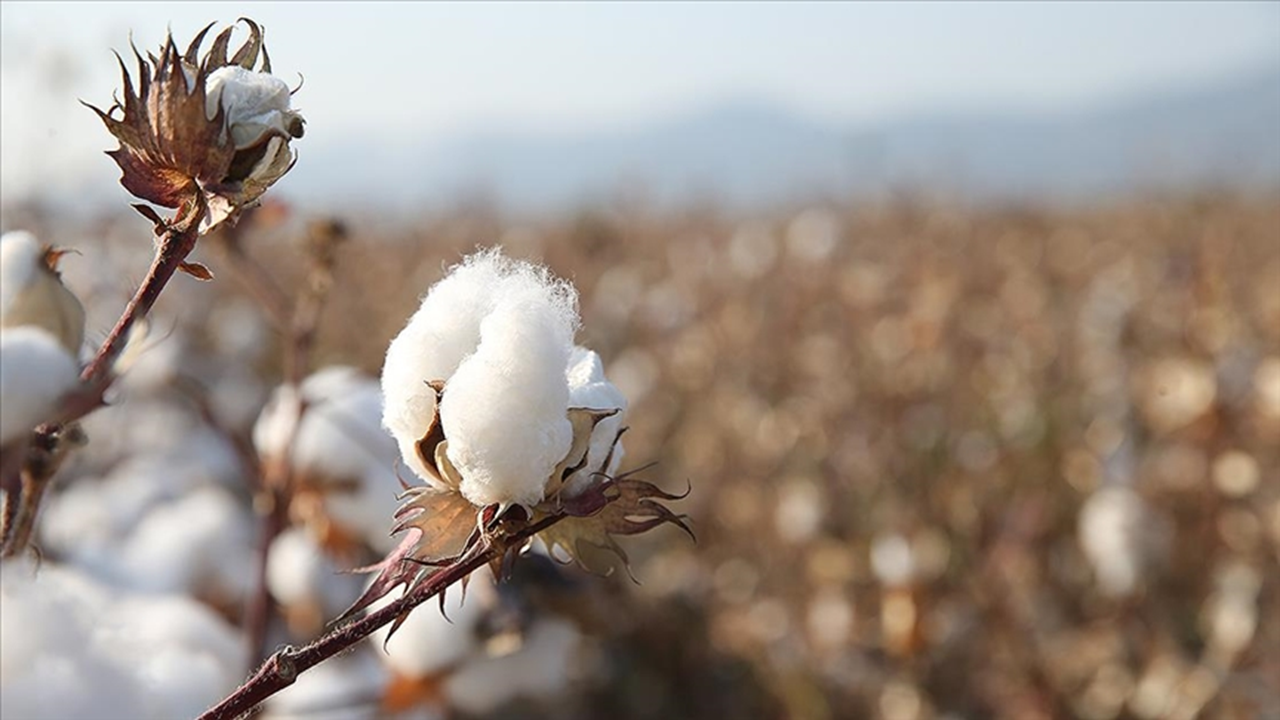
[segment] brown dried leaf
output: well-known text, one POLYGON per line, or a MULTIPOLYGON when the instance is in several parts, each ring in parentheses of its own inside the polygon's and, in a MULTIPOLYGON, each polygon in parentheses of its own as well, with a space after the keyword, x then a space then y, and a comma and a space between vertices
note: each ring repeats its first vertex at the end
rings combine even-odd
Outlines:
POLYGON ((185 261, 179 264, 179 270, 203 282, 212 281, 214 277, 213 273, 202 263, 190 261, 185 261))
POLYGON ((469 538, 477 527, 476 508, 456 491, 428 486, 418 486, 407 491, 401 496, 405 501, 395 514, 396 525, 392 529, 393 534, 413 529, 422 533, 407 556, 417 562, 433 564, 460 555, 467 546, 469 538))
POLYGON ((629 564, 627 555, 614 536, 639 534, 664 524, 672 524, 683 530, 696 540, 685 516, 674 513, 661 502, 686 498, 689 490, 679 495, 667 493, 648 482, 631 478, 630 473, 615 479, 603 481, 576 497, 562 501, 561 508, 572 516, 542 531, 540 535, 549 548, 561 550, 580 566, 592 572, 608 574, 613 569, 595 561, 599 554, 591 552, 592 548, 605 550, 617 557, 629 573, 629 564))

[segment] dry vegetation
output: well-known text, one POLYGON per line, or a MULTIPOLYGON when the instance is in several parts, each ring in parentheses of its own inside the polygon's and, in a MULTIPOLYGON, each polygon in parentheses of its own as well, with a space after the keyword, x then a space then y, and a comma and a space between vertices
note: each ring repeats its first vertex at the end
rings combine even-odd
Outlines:
MULTIPOLYGON (((443 266, 480 244, 503 242, 510 255, 543 259, 581 291, 584 335, 632 402, 627 467, 658 461, 647 476, 671 490, 694 488, 684 504, 700 541, 666 530, 631 543, 638 587, 619 577, 586 585, 572 612, 599 640, 592 652, 593 682, 553 707, 517 707, 503 717, 735 718, 1126 717, 1258 717, 1280 705, 1280 206, 1274 197, 1145 200, 1086 210, 962 210, 908 201, 779 214, 742 221, 710 209, 672 214, 623 205, 561 221, 514 226, 483 208, 402 224, 343 218, 348 228, 313 364, 350 363, 377 374, 385 348, 443 266), (1132 521, 1113 532, 1080 523, 1082 507, 1103 487, 1128 489, 1132 521), (1091 542, 1135 568, 1133 582, 1101 583, 1085 546, 1091 542)), ((225 373, 218 363, 251 363, 269 384, 279 377, 278 353, 269 348, 228 356, 213 324, 225 309, 250 307, 210 247, 198 252, 219 277, 211 286, 180 280, 159 306, 209 349, 193 375, 225 373)), ((242 245, 289 282, 300 281, 298 243, 307 221, 269 204, 238 229, 242 245)), ((110 232, 136 245, 147 229, 135 217, 110 232)))

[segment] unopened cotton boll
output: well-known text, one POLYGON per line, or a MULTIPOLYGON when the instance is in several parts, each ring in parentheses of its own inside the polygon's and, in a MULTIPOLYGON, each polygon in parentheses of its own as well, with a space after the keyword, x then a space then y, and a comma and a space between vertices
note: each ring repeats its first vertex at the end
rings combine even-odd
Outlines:
POLYGON ((474 504, 534 504, 543 499, 548 476, 569 452, 573 430, 567 414, 571 401, 566 377, 578 322, 576 291, 567 283, 555 280, 545 268, 508 259, 493 249, 470 256, 430 289, 418 311, 389 347, 381 381, 385 398, 384 423, 396 438, 406 463, 428 482, 440 481, 423 463, 416 445, 429 431, 437 410, 434 382, 443 382, 445 388, 438 412, 448 443, 446 453, 461 475, 460 493, 474 504))
POLYGON ((0 445, 4 445, 29 432, 41 423, 52 419, 60 398, 75 386, 78 380, 78 367, 75 361, 52 335, 36 327, 18 327, 0 332, 0 445))
POLYGON ((60 253, 41 245, 32 234, 22 231, 13 231, 0 236, 0 328, 7 329, 29 326, 41 328, 54 337, 73 357, 78 354, 83 338, 85 312, 80 302, 65 286, 54 268, 60 253))

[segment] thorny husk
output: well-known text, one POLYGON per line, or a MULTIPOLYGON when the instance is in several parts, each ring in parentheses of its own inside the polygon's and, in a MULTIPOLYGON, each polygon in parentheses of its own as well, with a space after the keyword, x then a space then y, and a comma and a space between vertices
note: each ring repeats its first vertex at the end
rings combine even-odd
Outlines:
MULTIPOLYGON (((429 578, 435 569, 497 546, 501 551, 490 564, 495 578, 505 578, 513 561, 532 540, 510 541, 526 528, 557 517, 563 518, 537 533, 558 560, 573 562, 590 571, 606 573, 612 570, 610 562, 598 563, 600 550, 614 555, 629 572, 628 558, 615 536, 639 534, 665 524, 675 525, 694 537, 685 516, 674 513, 661 502, 685 498, 688 494, 668 494, 651 483, 634 478, 635 472, 609 477, 601 472, 593 472, 594 481, 572 497, 560 492, 565 480, 584 470, 590 437, 598 422, 616 412, 571 407, 568 412, 575 433, 571 449, 547 481, 545 500, 532 507, 490 505, 477 508, 460 493, 461 478, 447 455, 448 440, 438 412, 445 388, 443 380, 429 383, 437 394, 436 411, 428 430, 416 445, 419 457, 439 482, 405 488, 391 534, 405 534, 401 544, 380 563, 357 571, 378 574, 367 590, 336 622, 340 622, 365 609, 402 585, 407 593, 429 578)), ((398 617, 390 630, 392 635, 408 615, 398 617)), ((615 449, 625 428, 614 439, 615 449)), ((601 467, 610 465, 607 457, 601 467)))
MULTIPOLYGON (((269 75, 271 67, 259 24, 242 17, 250 35, 239 49, 228 59, 228 47, 234 26, 221 31, 203 58, 198 57, 200 47, 212 24, 200 31, 182 53, 169 36, 157 56, 149 53, 146 59, 134 48, 138 78, 136 87, 124 62, 117 52, 123 83, 123 102, 117 97, 107 112, 86 103, 98 115, 121 146, 108 153, 122 169, 121 184, 133 195, 160 206, 177 209, 174 225, 180 228, 198 226, 202 234, 235 215, 291 169, 295 159, 287 144, 303 134, 303 119, 295 112, 287 111, 279 127, 265 126, 251 144, 237 146, 229 126, 227 110, 220 101, 210 115, 207 94, 210 75, 219 69, 233 66, 269 75)), ((154 222, 156 214, 138 209, 154 222)))

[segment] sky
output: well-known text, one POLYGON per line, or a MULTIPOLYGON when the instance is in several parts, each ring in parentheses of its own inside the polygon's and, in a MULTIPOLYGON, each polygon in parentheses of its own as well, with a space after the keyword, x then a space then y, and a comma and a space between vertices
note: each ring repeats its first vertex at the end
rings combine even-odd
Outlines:
POLYGON ((1280 3, 832 3, 370 3, 26 3, 0 2, 0 191, 10 194, 76 177, 102 157, 91 151, 111 145, 96 120, 77 100, 108 106, 117 81, 112 49, 127 50, 130 34, 141 49, 156 47, 169 27, 181 45, 205 24, 249 15, 264 24, 276 72, 291 83, 306 80, 295 101, 309 119, 309 142, 351 142, 362 134, 445 137, 477 129, 569 135, 590 130, 635 128, 732 98, 771 101, 819 122, 863 125, 914 112, 1053 111, 1117 99, 1142 90, 1176 89, 1280 61, 1280 3))

